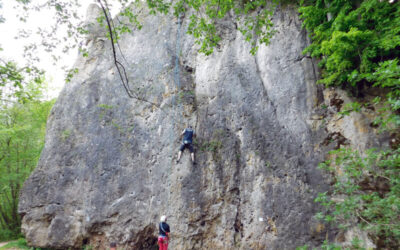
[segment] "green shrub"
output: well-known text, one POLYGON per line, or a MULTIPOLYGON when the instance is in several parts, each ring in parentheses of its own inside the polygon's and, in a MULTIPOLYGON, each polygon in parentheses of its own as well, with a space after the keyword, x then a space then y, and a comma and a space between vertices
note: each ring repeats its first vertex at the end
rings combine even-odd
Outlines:
POLYGON ((15 248, 22 249, 34 249, 30 247, 27 244, 26 240, 23 238, 21 238, 17 240, 9 243, 4 246, 0 248, 0 250, 3 249, 15 248))
POLYGON ((400 149, 380 151, 374 150, 369 150, 364 157, 356 151, 349 149, 340 149, 330 152, 334 159, 320 163, 320 167, 333 175, 335 182, 332 193, 325 192, 319 194, 315 201, 323 205, 327 209, 317 214, 317 218, 329 223, 333 223, 344 229, 348 228, 357 224, 365 231, 369 233, 370 237, 376 242, 383 241, 385 246, 394 249, 400 247, 400 222, 398 218, 400 218, 400 149))
POLYGON ((400 67, 399 63, 400 49, 400 5, 396 2, 391 4, 387 1, 367 0, 354 1, 350 0, 331 0, 327 1, 317 0, 303 0, 299 9, 304 26, 310 33, 312 43, 303 53, 308 53, 312 56, 320 59, 319 65, 322 71, 322 76, 319 82, 329 86, 336 86, 350 90, 355 96, 363 97, 362 89, 372 87, 384 89, 387 95, 382 99, 387 107, 379 111, 380 115, 374 123, 391 130, 400 124, 400 117, 398 111, 400 107, 400 67))

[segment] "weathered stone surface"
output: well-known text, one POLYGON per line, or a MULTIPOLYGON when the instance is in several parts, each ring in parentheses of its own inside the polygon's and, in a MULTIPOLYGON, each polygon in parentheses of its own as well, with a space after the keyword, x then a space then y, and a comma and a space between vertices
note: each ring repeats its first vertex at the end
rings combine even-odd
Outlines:
MULTIPOLYGON (((357 101, 357 99, 349 97, 343 90, 327 89, 323 91, 326 110, 325 109, 326 127, 326 131, 328 131, 330 135, 335 135, 342 138, 342 145, 350 145, 357 150, 362 152, 367 149, 373 147, 389 147, 389 135, 384 133, 377 136, 379 132, 377 127, 372 124, 377 115, 377 110, 380 107, 362 107, 359 112, 351 112, 347 115, 340 114, 339 111, 343 111, 345 105, 357 101)), ((336 147, 340 146, 340 142, 336 141, 336 147)), ((368 97, 363 98, 368 100, 368 97)))
MULTIPOLYGON (((324 145, 324 140, 329 134, 322 122, 317 107, 324 100, 315 83, 317 75, 313 61, 301 53, 308 42, 295 9, 287 8, 276 12, 274 19, 277 32, 269 46, 260 48, 256 56, 251 56, 249 45, 232 25, 225 25, 224 40, 215 53, 207 57, 197 53, 193 39, 185 34, 188 19, 179 20, 166 16, 147 15, 143 9, 140 15, 143 28, 123 37, 119 43, 125 59, 119 54, 119 60, 125 65, 131 88, 148 101, 159 104, 160 108, 149 103, 128 98, 114 65, 109 42, 103 38, 102 29, 95 29, 97 33, 87 38, 91 47, 87 58, 80 57, 76 64, 80 71, 63 90, 50 115, 45 145, 38 167, 24 185, 20 200, 19 212, 23 215, 23 231, 29 243, 35 246, 60 248, 77 247, 87 243, 100 249, 113 240, 130 249, 150 249, 156 245, 156 226, 160 215, 166 214, 172 230, 171 249, 292 249, 302 245, 319 246, 326 236, 328 228, 312 218, 318 209, 313 201, 317 192, 327 189, 328 185, 316 165, 332 145, 324 145), (178 136, 188 122, 196 128, 196 165, 191 165, 187 151, 180 164, 173 163, 179 146, 178 136)), ((330 131, 347 130, 343 126, 338 130, 332 125, 330 131)), ((329 231, 329 237, 334 237, 334 231, 329 231)))

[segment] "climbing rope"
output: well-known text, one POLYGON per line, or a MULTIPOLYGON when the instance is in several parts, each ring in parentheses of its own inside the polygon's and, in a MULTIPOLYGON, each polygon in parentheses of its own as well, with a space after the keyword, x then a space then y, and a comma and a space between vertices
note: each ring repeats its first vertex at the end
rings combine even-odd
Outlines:
MULTIPOLYGON (((179 100, 179 97, 181 85, 180 78, 179 55, 180 55, 181 23, 181 16, 178 17, 178 22, 176 40, 175 66, 174 67, 174 81, 175 89, 173 90, 174 94, 172 97, 172 111, 173 109, 172 116, 172 133, 170 133, 171 137, 170 136, 171 145, 174 145, 175 138, 180 137, 179 131, 179 127, 175 128, 175 124, 181 124, 181 116, 179 112, 182 106, 180 100, 177 101, 177 96, 179 100), (178 117, 176 118, 177 109, 178 111, 178 117), (178 137, 176 133, 177 128, 178 130, 178 137), (174 110, 174 106, 178 108, 174 110)), ((171 179, 172 174, 172 170, 174 163, 174 159, 173 154, 174 156, 175 147, 171 147, 171 165, 168 171, 168 181, 167 185, 169 188, 167 196, 168 205, 170 201, 171 186, 172 184, 171 179)))
MULTIPOLYGON (((179 113, 182 111, 182 103, 180 93, 181 88, 179 60, 180 56, 180 45, 182 20, 182 16, 178 16, 178 22, 176 40, 176 46, 174 72, 174 86, 173 93, 171 100, 171 111, 167 112, 156 103, 150 101, 139 95, 139 93, 131 89, 126 70, 122 63, 117 58, 117 50, 115 44, 116 44, 121 56, 127 65, 129 65, 119 45, 118 40, 114 39, 113 30, 116 30, 113 20, 109 16, 110 11, 106 0, 97 0, 103 11, 110 37, 114 62, 121 80, 124 88, 129 97, 141 101, 151 104, 157 107, 166 114, 168 118, 172 117, 172 121, 171 125, 172 131, 170 140, 172 145, 174 145, 175 138, 180 137, 179 126, 182 122, 182 114, 179 113), (178 137, 175 131, 178 131, 178 137)), ((167 183, 169 189, 167 193, 167 205, 170 201, 172 168, 174 161, 174 156, 175 147, 171 147, 171 167, 167 171, 168 176, 167 183)), ((197 127, 197 120, 196 125, 197 127)))
POLYGON ((121 54, 124 59, 126 60, 121 50, 117 39, 114 38, 113 30, 116 30, 112 19, 109 15, 110 11, 106 0, 97 0, 102 10, 106 21, 111 43, 112 50, 114 62, 121 80, 123 86, 125 90, 129 97, 143 102, 146 102, 160 108, 159 104, 152 102, 144 98, 136 91, 130 88, 129 79, 125 68, 121 62, 117 59, 117 55, 116 51, 115 44, 116 43, 121 54))

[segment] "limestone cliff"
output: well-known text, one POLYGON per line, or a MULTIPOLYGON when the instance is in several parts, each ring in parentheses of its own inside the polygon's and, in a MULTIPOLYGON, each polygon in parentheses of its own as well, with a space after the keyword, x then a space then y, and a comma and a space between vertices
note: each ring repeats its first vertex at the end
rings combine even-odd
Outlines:
POLYGON ((142 9, 139 15, 143 28, 121 38, 119 44, 124 56, 118 55, 125 66, 131 87, 147 101, 132 99, 127 96, 113 62, 111 47, 101 28, 94 27, 87 41, 90 47, 89 57, 80 57, 76 63, 79 73, 66 85, 52 111, 49 119, 45 146, 38 167, 27 181, 21 194, 19 212, 23 217, 23 231, 29 243, 35 246, 57 248, 78 247, 88 243, 98 250, 113 241, 129 249, 153 249, 156 243, 156 227, 160 215, 166 214, 172 230, 171 249, 291 249, 306 244, 318 247, 326 237, 335 237, 335 233, 312 218, 318 209, 313 201, 317 193, 327 189, 329 182, 316 167, 327 151, 341 142, 354 143, 336 125, 329 127, 323 123, 318 106, 324 102, 330 107, 329 93, 323 94, 316 85, 317 71, 315 63, 300 52, 307 46, 307 36, 294 8, 287 7, 276 12, 273 18, 276 32, 269 46, 262 46, 254 57, 249 53, 250 48, 232 22, 224 23, 222 45, 210 56, 198 54, 193 38, 185 34, 188 20, 184 16, 181 20, 168 16, 149 15, 142 9), (196 166, 190 163, 189 155, 186 151, 180 164, 174 164, 179 145, 179 135, 188 122, 196 129, 196 166))

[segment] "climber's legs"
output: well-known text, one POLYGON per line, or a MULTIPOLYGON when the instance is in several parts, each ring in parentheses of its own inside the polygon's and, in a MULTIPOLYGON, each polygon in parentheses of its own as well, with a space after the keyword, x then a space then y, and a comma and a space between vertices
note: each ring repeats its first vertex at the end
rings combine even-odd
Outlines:
POLYGON ((194 157, 194 153, 192 151, 191 156, 193 164, 195 161, 194 157))
POLYGON ((159 250, 167 250, 168 248, 168 238, 163 236, 159 236, 158 238, 159 250))
POLYGON ((190 149, 189 150, 191 154, 191 159, 193 163, 195 163, 194 154, 194 150, 192 144, 182 144, 179 150, 177 160, 176 162, 179 163, 180 159, 181 159, 182 153, 186 147, 190 149))
POLYGON ((182 151, 180 149, 178 153, 177 164, 179 162, 182 155, 182 151))
POLYGON ((189 150, 191 154, 192 163, 195 163, 194 154, 194 149, 192 144, 188 144, 189 150))

